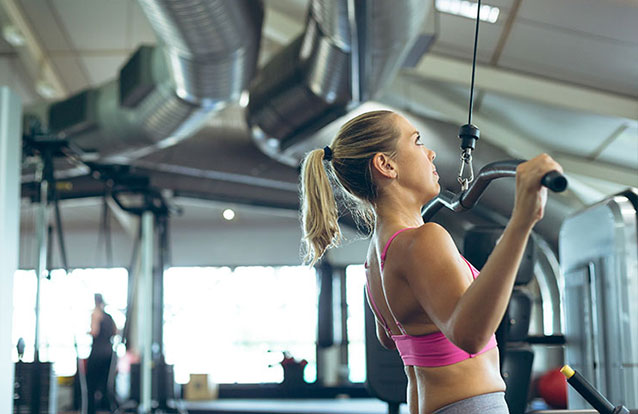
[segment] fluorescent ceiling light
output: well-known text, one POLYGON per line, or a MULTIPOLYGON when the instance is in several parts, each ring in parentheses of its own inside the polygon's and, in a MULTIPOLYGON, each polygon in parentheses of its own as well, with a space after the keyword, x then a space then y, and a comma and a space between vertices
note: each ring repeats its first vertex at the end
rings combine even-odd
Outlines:
MULTIPOLYGON (((437 11, 474 19, 476 19, 478 3, 465 0, 436 0, 435 4, 437 11)), ((497 20, 500 12, 499 8, 483 4, 480 11, 480 20, 491 23, 495 23, 497 20)))

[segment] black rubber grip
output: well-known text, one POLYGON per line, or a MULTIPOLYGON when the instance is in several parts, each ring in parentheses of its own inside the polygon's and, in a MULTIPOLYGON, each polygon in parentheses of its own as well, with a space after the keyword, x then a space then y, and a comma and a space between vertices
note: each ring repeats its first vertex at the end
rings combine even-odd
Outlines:
POLYGON ((557 171, 551 171, 542 177, 541 184, 555 192, 562 192, 567 188, 568 184, 566 177, 557 171))
POLYGON ((612 414, 614 411, 614 406, 587 381, 582 375, 575 371, 573 376, 566 381, 590 404, 601 414, 612 414))

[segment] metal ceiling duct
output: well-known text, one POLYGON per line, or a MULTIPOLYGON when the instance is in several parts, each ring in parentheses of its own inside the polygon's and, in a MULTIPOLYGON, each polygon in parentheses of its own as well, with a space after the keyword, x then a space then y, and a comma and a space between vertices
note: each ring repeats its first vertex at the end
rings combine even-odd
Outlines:
POLYGON ((393 78, 417 37, 431 6, 429 2, 418 0, 389 1, 385 0, 312 0, 309 9, 306 31, 271 60, 257 76, 251 86, 247 117, 252 129, 255 142, 268 155, 284 163, 295 166, 300 162, 294 147, 312 136, 326 125, 347 113, 361 102, 371 99, 393 78))
POLYGON ((105 162, 125 162, 173 144, 189 136, 198 129, 211 113, 239 100, 255 73, 263 19, 263 3, 252 0, 138 0, 160 42, 158 47, 142 46, 121 70, 119 78, 95 89, 86 90, 66 100, 52 104, 48 109, 48 127, 51 132, 66 137, 85 153, 85 158, 96 158, 105 162))

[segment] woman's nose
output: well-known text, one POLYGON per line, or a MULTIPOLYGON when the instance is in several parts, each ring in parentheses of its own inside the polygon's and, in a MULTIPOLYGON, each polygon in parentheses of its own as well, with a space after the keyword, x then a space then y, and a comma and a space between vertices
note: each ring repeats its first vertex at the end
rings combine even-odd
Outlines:
POLYGON ((435 151, 431 150, 430 151, 430 158, 432 162, 436 157, 436 155, 435 151))

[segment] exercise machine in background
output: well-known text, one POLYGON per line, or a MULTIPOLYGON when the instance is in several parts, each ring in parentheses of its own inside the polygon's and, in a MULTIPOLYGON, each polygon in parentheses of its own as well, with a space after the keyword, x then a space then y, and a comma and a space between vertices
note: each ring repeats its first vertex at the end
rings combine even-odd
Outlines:
MULTIPOLYGON (((632 408, 638 408, 638 299, 638 190, 634 188, 610 197, 568 217, 563 223, 559 237, 560 264, 564 274, 565 286, 564 290, 566 315, 565 334, 566 340, 565 361, 591 381, 592 385, 613 402, 632 408)), ((569 388, 568 405, 570 409, 589 408, 589 404, 573 390, 569 388)))

